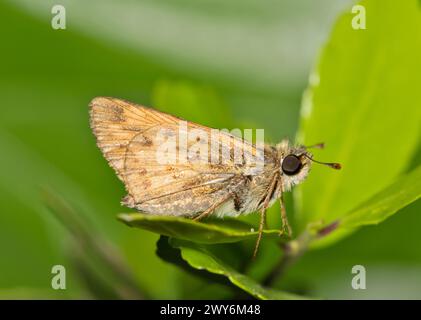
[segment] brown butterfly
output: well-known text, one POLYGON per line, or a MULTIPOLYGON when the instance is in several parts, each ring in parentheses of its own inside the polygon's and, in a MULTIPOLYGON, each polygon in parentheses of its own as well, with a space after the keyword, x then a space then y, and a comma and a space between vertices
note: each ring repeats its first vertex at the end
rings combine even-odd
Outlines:
POLYGON ((258 236, 254 252, 254 257, 257 252, 264 227, 266 210, 279 198, 284 231, 291 236, 283 199, 283 193, 306 178, 313 161, 338 169, 340 165, 336 163, 325 163, 315 161, 304 146, 291 146, 286 139, 276 145, 262 144, 260 147, 228 133, 183 120, 168 114, 123 100, 109 97, 96 97, 90 104, 90 123, 98 144, 108 162, 125 185, 128 194, 122 201, 123 205, 148 214, 189 217, 198 220, 211 215, 219 217, 239 215, 259 211, 261 215, 258 236))

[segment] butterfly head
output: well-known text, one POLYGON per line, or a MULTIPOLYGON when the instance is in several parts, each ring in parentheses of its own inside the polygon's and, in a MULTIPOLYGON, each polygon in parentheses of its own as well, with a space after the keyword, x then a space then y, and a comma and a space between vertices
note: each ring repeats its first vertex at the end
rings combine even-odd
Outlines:
POLYGON ((278 152, 280 164, 280 173, 282 177, 283 186, 283 190, 286 191, 290 190, 293 186, 298 184, 305 180, 311 168, 312 162, 314 162, 328 166, 335 169, 339 169, 342 167, 337 163, 327 163, 318 161, 313 159, 312 154, 307 150, 310 148, 324 148, 323 144, 316 145, 307 147, 303 146, 290 146, 288 141, 284 140, 276 146, 278 152))

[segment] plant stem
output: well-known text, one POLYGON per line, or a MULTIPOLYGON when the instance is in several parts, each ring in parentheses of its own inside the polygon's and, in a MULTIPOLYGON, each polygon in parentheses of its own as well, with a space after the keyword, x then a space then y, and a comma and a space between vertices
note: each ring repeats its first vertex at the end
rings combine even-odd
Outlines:
POLYGON ((272 287, 284 274, 287 268, 294 264, 303 254, 307 250, 308 244, 312 238, 309 232, 305 230, 300 236, 295 239, 283 245, 283 250, 284 254, 279 261, 272 271, 263 281, 263 285, 268 287, 272 287))

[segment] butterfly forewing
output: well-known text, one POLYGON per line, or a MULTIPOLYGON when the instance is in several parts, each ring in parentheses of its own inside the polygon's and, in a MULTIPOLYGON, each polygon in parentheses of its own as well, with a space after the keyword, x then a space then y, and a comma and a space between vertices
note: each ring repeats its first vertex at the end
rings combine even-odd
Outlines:
POLYGON ((126 205, 148 213, 168 215, 192 215, 205 211, 221 198, 225 198, 227 193, 235 192, 235 188, 244 187, 245 176, 253 172, 261 160, 249 162, 248 159, 256 159, 257 152, 255 146, 225 132, 219 132, 217 137, 218 145, 213 144, 215 132, 210 128, 190 122, 185 122, 173 116, 119 99, 100 97, 91 101, 91 125, 99 147, 126 187, 128 194, 124 201, 126 205), (174 148, 161 148, 172 139, 177 143, 174 148), (212 158, 212 153, 217 147, 217 157, 212 158), (200 150, 207 150, 206 155, 194 151, 200 150), (238 157, 242 157, 243 161, 238 161, 238 157), (166 152, 161 152, 160 148, 166 152))

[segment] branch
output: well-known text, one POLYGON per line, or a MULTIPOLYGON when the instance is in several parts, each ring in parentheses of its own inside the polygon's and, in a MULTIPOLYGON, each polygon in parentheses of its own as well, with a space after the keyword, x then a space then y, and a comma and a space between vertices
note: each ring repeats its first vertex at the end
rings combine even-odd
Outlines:
POLYGON ((263 281, 263 285, 268 287, 272 287, 284 274, 287 268, 294 264, 304 253, 307 249, 310 241, 312 237, 308 231, 305 231, 296 239, 282 245, 284 254, 279 261, 272 271, 263 281))

